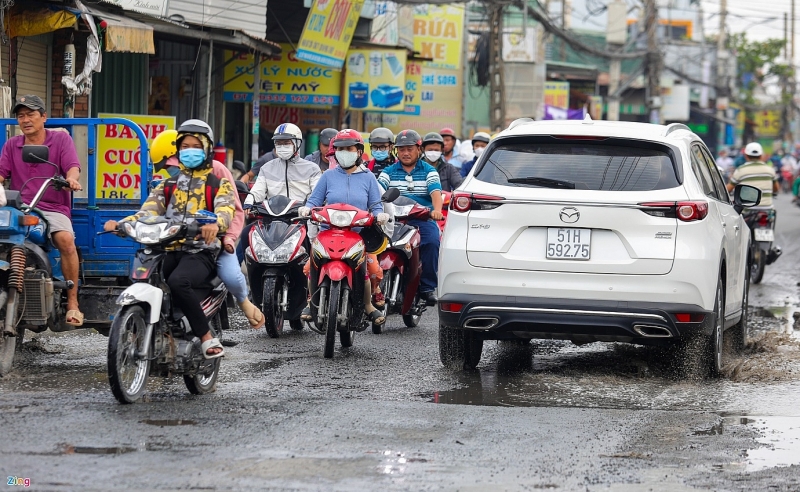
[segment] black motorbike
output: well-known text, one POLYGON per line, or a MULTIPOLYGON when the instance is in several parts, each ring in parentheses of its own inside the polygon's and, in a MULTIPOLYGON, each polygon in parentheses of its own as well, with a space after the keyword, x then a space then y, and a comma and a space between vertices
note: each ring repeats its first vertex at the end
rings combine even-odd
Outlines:
POLYGON ((750 279, 752 283, 757 284, 762 281, 766 265, 773 264, 782 253, 781 247, 773 245, 775 238, 774 232, 776 213, 774 209, 757 210, 751 209, 743 212, 743 216, 751 232, 751 237, 749 253, 750 279))
MULTIPOLYGON (((197 236, 202 225, 199 218, 192 223, 176 223, 162 216, 154 216, 120 224, 116 233, 132 238, 143 246, 136 254, 131 273, 132 284, 117 299, 118 308, 110 330, 107 360, 109 381, 112 392, 120 403, 133 403, 142 397, 149 374, 160 376, 182 375, 189 391, 193 394, 205 394, 215 390, 220 364, 220 358, 206 359, 202 352, 200 339, 194 336, 188 321, 180 309, 173 304, 171 293, 163 273, 163 267, 167 252, 164 247, 180 239, 197 236)), ((202 304, 212 336, 219 338, 229 326, 227 315, 227 289, 216 276, 200 294, 204 299, 202 304)))

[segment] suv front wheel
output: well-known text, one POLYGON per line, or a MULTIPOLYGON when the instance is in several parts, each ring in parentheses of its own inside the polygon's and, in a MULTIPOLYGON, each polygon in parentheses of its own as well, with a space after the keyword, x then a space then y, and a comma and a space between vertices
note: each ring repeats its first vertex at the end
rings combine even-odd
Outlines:
POLYGON ((458 370, 459 369, 471 370, 476 368, 481 358, 483 346, 483 340, 478 334, 441 325, 439 326, 439 353, 442 364, 446 367, 458 370))

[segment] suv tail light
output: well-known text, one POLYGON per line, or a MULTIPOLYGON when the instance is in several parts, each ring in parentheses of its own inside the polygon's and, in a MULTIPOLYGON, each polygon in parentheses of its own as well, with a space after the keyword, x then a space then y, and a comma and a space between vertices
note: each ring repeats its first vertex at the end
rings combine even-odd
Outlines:
POLYGON ((499 207, 502 203, 496 203, 506 198, 496 196, 458 192, 454 192, 451 197, 450 204, 450 210, 463 213, 472 210, 490 210, 499 207))
POLYGON ((676 218, 684 222, 700 221, 708 215, 708 203, 704 201, 685 201, 683 202, 654 202, 640 203, 641 210, 645 213, 652 216, 668 218, 676 218))
POLYGON ((676 313, 674 315, 678 323, 700 323, 704 321, 705 315, 701 313, 676 313))

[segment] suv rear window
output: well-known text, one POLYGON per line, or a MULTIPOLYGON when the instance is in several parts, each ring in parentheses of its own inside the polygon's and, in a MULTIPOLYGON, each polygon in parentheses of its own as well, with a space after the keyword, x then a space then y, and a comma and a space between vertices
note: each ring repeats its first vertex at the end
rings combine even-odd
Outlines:
POLYGON ((549 137, 545 143, 530 143, 530 137, 527 142, 502 144, 494 148, 475 177, 481 181, 507 186, 527 186, 604 191, 647 191, 673 188, 679 186, 670 152, 658 148, 635 146, 600 141, 572 140, 559 141, 549 137))

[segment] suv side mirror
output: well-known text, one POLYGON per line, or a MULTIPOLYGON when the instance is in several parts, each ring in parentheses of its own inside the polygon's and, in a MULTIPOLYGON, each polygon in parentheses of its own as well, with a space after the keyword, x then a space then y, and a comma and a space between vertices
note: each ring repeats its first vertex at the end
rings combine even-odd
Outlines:
POLYGON ((758 188, 752 186, 739 184, 734 188, 734 208, 736 212, 741 214, 744 208, 754 207, 760 203, 762 196, 762 191, 758 188))
POLYGON ((49 148, 45 145, 23 145, 22 157, 24 162, 31 163, 38 163, 47 162, 49 159, 49 148))

